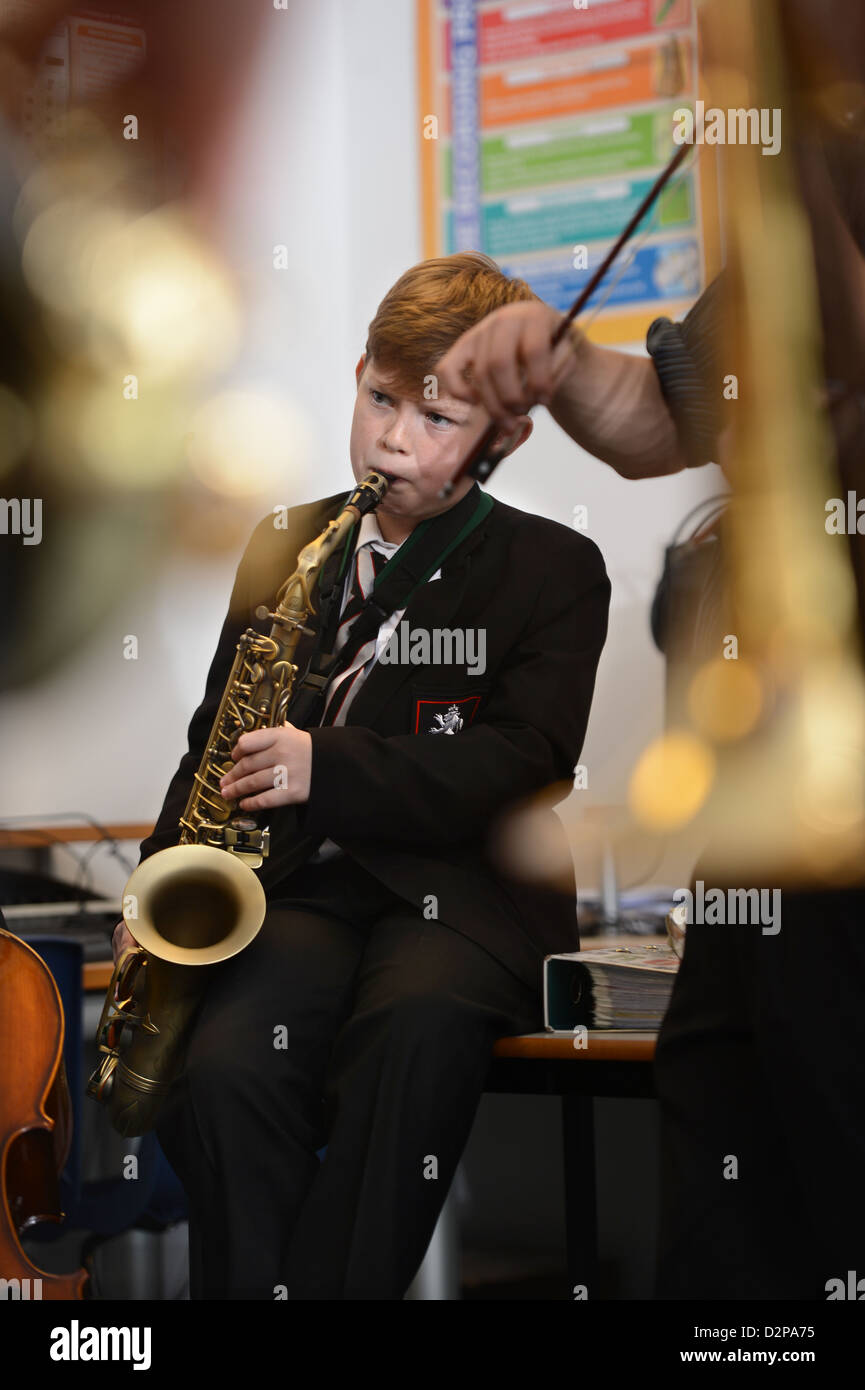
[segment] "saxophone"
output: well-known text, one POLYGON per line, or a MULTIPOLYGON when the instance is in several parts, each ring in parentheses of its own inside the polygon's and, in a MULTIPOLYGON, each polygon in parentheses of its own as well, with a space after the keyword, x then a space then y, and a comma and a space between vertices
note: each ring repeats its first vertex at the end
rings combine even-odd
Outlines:
POLYGON ((258 827, 255 818, 232 809, 219 792, 220 779, 233 764, 230 752, 243 732, 283 724, 298 671, 292 660, 312 607, 311 590, 327 557, 345 541, 353 525, 382 501, 390 481, 374 470, 364 477, 335 519, 299 553, 296 569, 279 589, 275 613, 259 607, 256 615, 273 619, 269 637, 248 628, 239 640, 232 668, 180 824, 179 843, 147 858, 132 872, 123 893, 123 918, 137 944, 117 961, 107 993, 96 1037, 100 1061, 88 1082, 86 1094, 107 1105, 113 1128, 123 1136, 141 1135, 152 1128, 167 1095, 182 1068, 189 1031, 203 994, 207 973, 200 968, 229 959, 247 946, 259 932, 266 910, 265 892, 255 872, 269 852, 269 829, 258 827))

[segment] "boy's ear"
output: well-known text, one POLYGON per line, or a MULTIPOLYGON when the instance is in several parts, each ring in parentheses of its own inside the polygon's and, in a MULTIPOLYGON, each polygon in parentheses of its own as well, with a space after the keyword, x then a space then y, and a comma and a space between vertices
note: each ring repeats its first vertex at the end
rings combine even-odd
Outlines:
POLYGON ((356 365, 355 373, 356 377, 356 383, 358 385, 366 363, 366 355, 362 353, 356 365))
POLYGON ((533 420, 528 415, 517 417, 516 429, 510 432, 501 431, 497 434, 491 448, 497 452, 502 448, 504 456, 510 455, 529 438, 533 430, 533 420))

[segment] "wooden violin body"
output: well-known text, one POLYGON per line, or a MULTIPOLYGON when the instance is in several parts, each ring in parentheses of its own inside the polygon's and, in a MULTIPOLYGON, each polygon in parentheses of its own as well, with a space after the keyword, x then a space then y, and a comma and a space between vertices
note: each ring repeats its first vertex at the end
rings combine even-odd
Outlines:
POLYGON ((21 1246, 20 1235, 39 1221, 59 1222, 64 1218, 59 1205, 59 1176, 68 1155, 71 1138, 71 1106, 63 1061, 64 1016, 55 980, 40 956, 22 941, 0 928, 0 1278, 3 1298, 81 1299, 87 1276, 83 1269, 63 1276, 41 1270, 31 1262, 21 1246))

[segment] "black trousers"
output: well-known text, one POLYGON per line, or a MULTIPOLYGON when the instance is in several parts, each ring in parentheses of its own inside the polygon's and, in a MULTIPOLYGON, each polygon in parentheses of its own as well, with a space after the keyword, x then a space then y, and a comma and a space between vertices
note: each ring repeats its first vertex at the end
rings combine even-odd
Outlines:
POLYGON ((436 920, 428 920, 345 856, 324 864, 303 866, 285 883, 290 892, 271 903, 259 935, 240 955, 213 970, 176 1096, 157 1127, 158 1137, 190 1200, 190 1295, 197 1299, 401 1299, 421 1263, 476 1114, 496 1038, 543 1027, 540 987, 534 992, 472 940, 436 920))
POLYGON ((826 1283, 853 1270, 865 1276, 865 1205, 862 1200, 865 1144, 865 892, 782 893, 781 930, 775 935, 763 934, 759 925, 689 925, 686 949, 669 1010, 660 1033, 655 1067, 662 1119, 662 1188, 657 1297, 669 1299, 827 1299, 826 1283))

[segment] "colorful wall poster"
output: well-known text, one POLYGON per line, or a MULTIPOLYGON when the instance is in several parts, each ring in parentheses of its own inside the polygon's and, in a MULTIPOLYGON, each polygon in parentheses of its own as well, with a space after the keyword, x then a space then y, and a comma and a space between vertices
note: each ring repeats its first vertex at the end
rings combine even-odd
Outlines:
MULTIPOLYGON (((19 125, 22 138, 35 152, 57 134, 56 123, 61 122, 70 108, 98 97, 132 75, 142 64, 146 55, 146 33, 140 22, 128 15, 82 8, 60 18, 44 39, 30 79, 20 95, 19 125)), ((0 0, 0 19, 28 15, 32 8, 31 0, 0 0)))
POLYGON ((133 19, 117 14, 82 10, 68 17, 70 44, 71 94, 74 101, 85 101, 111 88, 129 76, 141 65, 146 55, 146 36, 143 27, 133 19))
MULTIPOLYGON (((488 252, 507 274, 524 277, 537 293, 562 311, 568 308, 673 154, 674 111, 695 104, 700 94, 698 38, 693 0, 584 0, 584 8, 563 0, 417 0, 424 254, 432 256, 470 248, 488 252)), ((668 185, 621 258, 587 305, 582 321, 596 341, 639 342, 656 316, 681 317, 719 267, 717 177, 713 151, 700 145, 668 185)))

